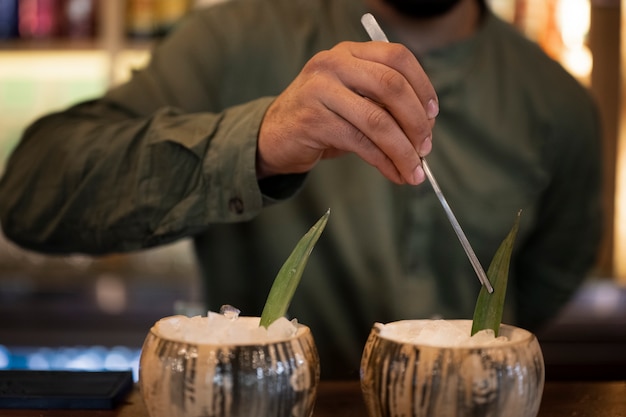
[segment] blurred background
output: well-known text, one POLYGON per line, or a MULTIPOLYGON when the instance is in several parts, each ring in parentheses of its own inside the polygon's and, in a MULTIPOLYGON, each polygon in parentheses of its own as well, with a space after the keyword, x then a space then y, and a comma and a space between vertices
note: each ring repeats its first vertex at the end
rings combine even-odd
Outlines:
MULTIPOLYGON (((128 255, 114 255, 94 259, 80 256, 49 257, 25 251, 4 240, 0 230, 0 369, 133 369, 136 374, 139 351, 147 331, 157 319, 175 313, 201 314, 202 310, 198 274, 189 242, 183 241, 164 248, 128 255)), ((540 337, 551 378, 573 378, 570 364, 584 365, 591 376, 626 378, 626 270, 626 178, 626 113, 622 117, 626 75, 626 25, 621 24, 622 16, 626 17, 626 0, 489 0, 494 11, 538 44, 593 92, 599 104, 604 126, 604 147, 606 234, 598 264, 581 291, 540 337)), ((0 0, 0 176, 6 159, 27 124, 43 114, 98 95, 129 78, 131 71, 147 63, 151 48, 190 8, 210 6, 218 0, 0 0)))

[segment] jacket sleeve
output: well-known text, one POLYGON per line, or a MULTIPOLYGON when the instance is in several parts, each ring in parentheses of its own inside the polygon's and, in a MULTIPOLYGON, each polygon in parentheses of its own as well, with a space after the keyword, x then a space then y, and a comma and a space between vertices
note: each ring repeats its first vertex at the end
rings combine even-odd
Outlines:
MULTIPOLYGON (((212 223, 245 221, 255 216, 264 205, 276 201, 263 192, 256 178, 255 164, 257 135, 262 118, 273 97, 269 95, 240 98, 236 93, 230 101, 219 95, 219 80, 223 80, 229 57, 221 55, 218 39, 213 46, 201 20, 197 17, 187 22, 155 50, 149 66, 136 74, 129 83, 112 90, 103 97, 42 118, 26 130, 20 143, 10 158, 0 185, 0 218, 5 235, 24 248, 52 253, 81 253, 96 254, 137 250, 169 242, 201 232, 212 223)), ((268 189, 278 191, 278 198, 287 197, 299 187, 302 176, 285 177, 261 183, 268 189)))

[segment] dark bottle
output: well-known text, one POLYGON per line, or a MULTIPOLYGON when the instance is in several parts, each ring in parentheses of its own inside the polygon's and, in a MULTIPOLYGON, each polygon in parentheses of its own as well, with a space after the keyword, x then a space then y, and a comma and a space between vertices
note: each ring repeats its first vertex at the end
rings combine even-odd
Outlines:
POLYGON ((18 37, 18 0, 0 0, 0 39, 8 39, 18 37))
POLYGON ((20 37, 27 38, 45 38, 43 39, 58 37, 62 32, 62 1, 58 0, 19 0, 18 7, 19 24, 18 28, 20 37))
POLYGON ((96 0, 64 0, 63 10, 64 24, 64 35, 71 38, 91 38, 95 36, 97 19, 96 18, 96 0))

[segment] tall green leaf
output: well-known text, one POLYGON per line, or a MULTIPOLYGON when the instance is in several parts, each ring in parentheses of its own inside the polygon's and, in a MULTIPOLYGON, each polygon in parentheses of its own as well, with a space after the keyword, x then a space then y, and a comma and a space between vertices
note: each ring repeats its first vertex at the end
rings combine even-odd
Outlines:
POLYGON ((494 289, 493 293, 489 293, 485 287, 481 288, 476 304, 473 319, 471 334, 472 336, 480 330, 493 329, 497 338, 499 332, 499 328, 501 323, 507 286, 509 267, 511 255, 515 239, 518 231, 521 214, 521 209, 518 213, 512 228, 496 252, 487 271, 487 275, 494 289))
POLYGON ((260 320, 260 326, 267 327, 278 318, 283 317, 286 313, 296 289, 299 283, 310 254, 326 225, 330 212, 329 208, 325 213, 300 240, 277 274, 269 293, 260 320))

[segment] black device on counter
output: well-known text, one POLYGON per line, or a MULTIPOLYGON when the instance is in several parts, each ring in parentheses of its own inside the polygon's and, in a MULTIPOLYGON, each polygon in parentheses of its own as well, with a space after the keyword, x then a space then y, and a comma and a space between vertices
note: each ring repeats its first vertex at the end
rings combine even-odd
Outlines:
POLYGON ((134 384, 132 371, 61 371, 47 370, 43 371, 29 370, 1 370, 0 375, 0 409, 113 409, 132 389, 134 384))

